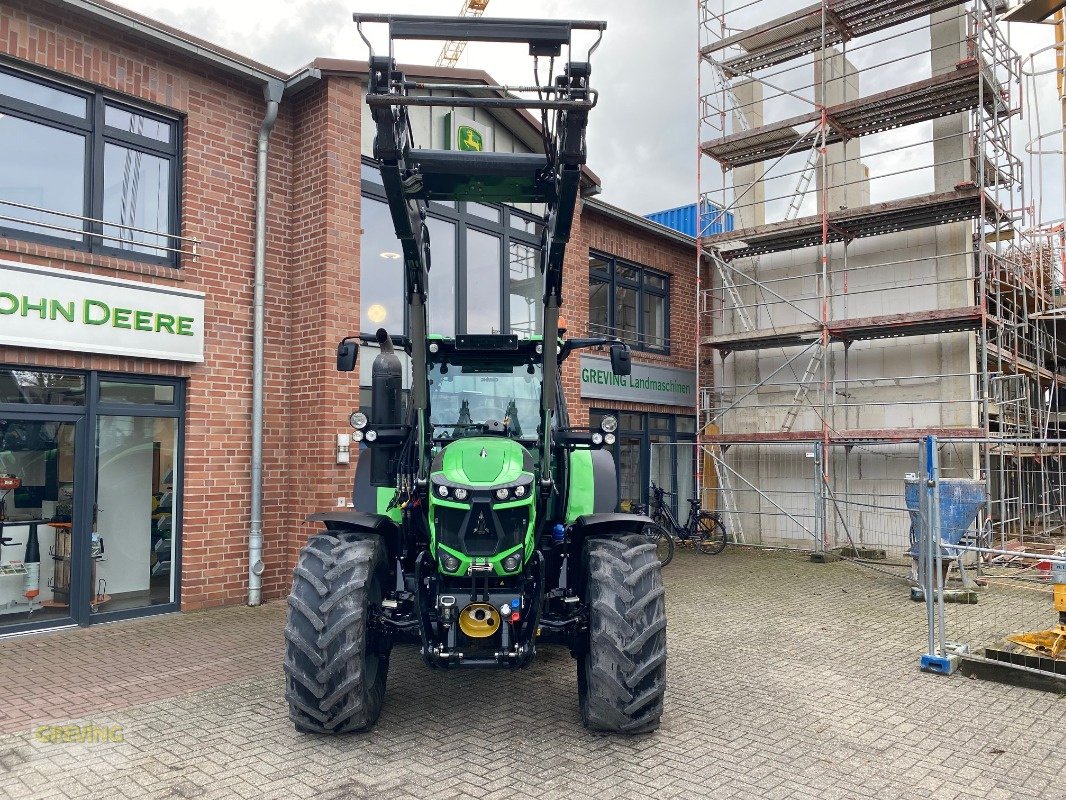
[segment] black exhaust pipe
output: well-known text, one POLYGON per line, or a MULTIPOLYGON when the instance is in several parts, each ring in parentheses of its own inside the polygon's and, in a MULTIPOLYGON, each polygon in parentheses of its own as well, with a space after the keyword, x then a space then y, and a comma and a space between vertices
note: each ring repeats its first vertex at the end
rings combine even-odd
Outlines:
MULTIPOLYGON (((380 350, 372 365, 370 428, 400 426, 403 421, 402 396, 402 363, 397 355, 391 338, 384 328, 379 328, 375 334, 380 350)), ((387 486, 395 482, 396 459, 400 450, 399 446, 373 448, 371 456, 372 461, 371 480, 373 484, 387 486)))

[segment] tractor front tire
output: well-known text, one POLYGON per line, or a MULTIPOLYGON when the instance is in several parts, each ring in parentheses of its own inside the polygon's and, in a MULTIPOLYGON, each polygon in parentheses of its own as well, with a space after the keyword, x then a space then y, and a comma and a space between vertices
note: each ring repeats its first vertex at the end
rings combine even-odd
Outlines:
POLYGON ((656 546, 644 536, 631 534, 612 538, 593 538, 586 541, 584 551, 587 578, 585 598, 589 612, 589 630, 587 648, 578 661, 578 692, 583 725, 593 731, 633 734, 648 733, 660 725, 666 686, 665 668, 667 659, 665 593, 656 546))
POLYGON ((389 661, 389 647, 369 625, 371 609, 381 608, 382 588, 388 585, 384 545, 378 536, 340 533, 322 533, 312 536, 300 554, 295 570, 285 631, 286 651, 284 666, 290 717, 298 731, 323 734, 349 733, 369 729, 378 720, 383 704, 389 661))

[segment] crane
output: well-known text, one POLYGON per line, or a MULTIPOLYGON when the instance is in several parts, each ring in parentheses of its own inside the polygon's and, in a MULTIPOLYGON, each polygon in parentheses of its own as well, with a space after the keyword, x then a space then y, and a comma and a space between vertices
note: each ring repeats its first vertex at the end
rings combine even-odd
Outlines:
MULTIPOLYGON (((467 44, 466 40, 449 40, 445 44, 435 66, 455 67, 467 44)), ((465 0, 458 17, 478 17, 482 16, 490 0, 465 0)))

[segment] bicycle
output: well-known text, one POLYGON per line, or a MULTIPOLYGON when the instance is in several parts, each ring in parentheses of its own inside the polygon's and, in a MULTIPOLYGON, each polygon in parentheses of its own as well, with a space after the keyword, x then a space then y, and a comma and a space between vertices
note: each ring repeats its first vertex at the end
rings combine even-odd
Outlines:
POLYGON ((653 523, 645 527, 644 533, 656 543, 659 560, 664 567, 672 560, 675 548, 675 539, 685 545, 690 544, 703 554, 714 555, 721 553, 727 545, 727 536, 724 526, 716 513, 702 510, 699 498, 688 499, 689 512, 684 526, 680 524, 672 509, 665 501, 666 495, 677 496, 652 482, 650 489, 652 497, 651 508, 641 506, 638 513, 644 513, 652 518, 653 523))

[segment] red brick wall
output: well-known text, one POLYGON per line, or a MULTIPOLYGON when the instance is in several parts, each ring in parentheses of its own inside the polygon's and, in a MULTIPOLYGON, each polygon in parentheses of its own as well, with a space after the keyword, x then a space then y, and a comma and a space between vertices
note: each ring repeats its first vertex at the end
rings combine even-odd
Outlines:
MULTIPOLYGON (((335 507, 338 499, 351 497, 353 467, 335 465, 336 434, 349 432, 347 415, 358 406, 358 373, 335 372, 335 348, 340 338, 358 332, 359 318, 360 111, 362 96, 359 84, 351 78, 331 77, 294 100, 296 146, 293 155, 291 341, 292 369, 290 429, 294 436, 289 461, 294 521, 286 536, 288 570, 313 527, 302 521, 306 514, 335 507)), ((287 591, 288 575, 282 575, 270 591, 287 591)))
MULTIPOLYGON (((149 375, 175 375, 187 378, 187 403, 182 580, 183 608, 193 608, 241 601, 246 590, 249 489, 249 442, 255 150, 264 104, 261 89, 197 70, 179 59, 168 57, 131 37, 112 35, 36 2, 4 2, 0 16, 0 51, 12 58, 184 114, 181 235, 201 240, 199 259, 188 259, 177 269, 0 238, 0 258, 205 291, 205 363, 195 365, 29 349, 0 347, 0 363, 121 371, 149 375)), ((283 567, 280 532, 291 528, 293 520, 287 480, 280 480, 289 451, 288 394, 290 312, 288 303, 289 257, 287 222, 291 212, 292 115, 284 109, 273 134, 270 168, 267 317, 267 416, 264 469, 268 477, 265 515, 267 575, 276 594, 283 567)))

